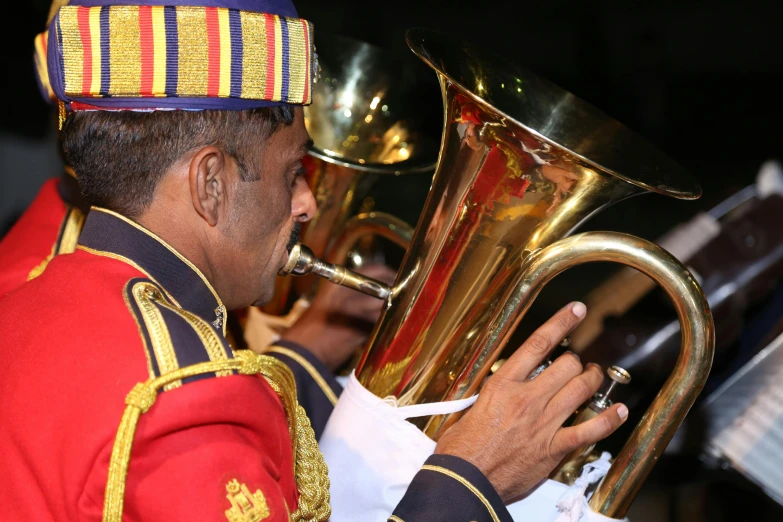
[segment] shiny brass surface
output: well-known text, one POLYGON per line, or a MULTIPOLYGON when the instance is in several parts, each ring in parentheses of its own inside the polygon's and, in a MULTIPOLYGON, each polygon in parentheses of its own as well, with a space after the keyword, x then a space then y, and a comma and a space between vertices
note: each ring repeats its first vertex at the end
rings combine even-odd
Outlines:
MULTIPOLYGON (((715 342, 713 320, 707 300, 698 284, 687 270, 672 256, 657 247, 658 252, 653 249, 640 250, 639 262, 622 262, 639 270, 649 276, 665 290, 675 306, 681 327, 681 345, 679 357, 671 374, 618 455, 609 471, 591 498, 589 505, 594 511, 613 518, 623 518, 647 476, 679 427, 707 380, 713 359, 715 342)), ((627 255, 628 249, 636 246, 628 239, 616 252, 600 252, 601 259, 612 260, 613 254, 627 255)))
MULTIPOLYGON (((317 210, 312 220, 302 227, 302 240, 319 259, 325 257, 331 242, 350 218, 359 212, 367 195, 381 176, 432 175, 437 159, 437 144, 422 131, 423 123, 408 100, 420 86, 416 78, 407 78, 400 64, 395 65, 380 49, 366 43, 320 31, 316 41, 322 78, 313 85, 313 104, 304 108, 305 124, 314 143, 306 160, 307 180, 317 200, 317 210)), ((263 309, 266 313, 277 315, 284 313, 293 292, 295 296, 312 297, 316 280, 312 277, 296 278, 277 278, 274 298, 263 309)))
MULTIPOLYGON (((416 30, 406 36, 413 51, 437 72, 444 100, 444 128, 438 165, 427 203, 396 280, 390 303, 379 321, 356 371, 360 382, 378 396, 396 395, 400 405, 458 399, 473 395, 544 283, 574 264, 593 261, 612 261, 626 264, 649 274, 672 297, 684 327, 680 363, 642 424, 617 460, 592 503, 595 510, 611 517, 623 513, 705 383, 711 365, 714 329, 709 307, 697 283, 677 260, 650 242, 622 234, 590 233, 566 238, 591 215, 617 201, 648 190, 688 200, 701 195, 697 182, 672 160, 614 120, 579 99, 531 73, 464 43, 416 30)), ((435 440, 459 415, 423 419, 417 424, 435 440)))
MULTIPOLYGON (((503 127, 518 126, 539 137, 542 141, 579 159, 592 167, 650 191, 683 199, 697 199, 702 193, 697 181, 685 169, 647 141, 598 109, 545 79, 513 63, 478 46, 434 32, 413 28, 406 35, 407 44, 417 56, 434 69, 440 79, 451 84, 463 95, 485 106, 491 106, 502 119, 496 123, 503 127)), ((446 127, 453 121, 454 115, 446 112, 446 127)))
POLYGON ((409 98, 414 95, 419 86, 416 80, 406 76, 402 63, 397 65, 377 47, 341 36, 319 32, 317 44, 321 80, 313 86, 313 103, 304 109, 306 127, 315 144, 310 154, 329 163, 346 166, 359 171, 392 174, 421 173, 433 170, 437 159, 437 144, 421 132, 423 122, 413 111, 409 98))
MULTIPOLYGON (((697 184, 677 164, 592 107, 534 75, 460 44, 435 40, 427 33, 413 31, 407 36, 410 47, 438 73, 444 101, 444 127, 439 162, 429 197, 395 284, 394 298, 381 318, 356 372, 361 383, 378 396, 396 395, 401 405, 461 398, 472 393, 497 356, 502 339, 497 335, 518 324, 521 310, 503 311, 509 290, 515 286, 531 252, 545 247, 569 234, 594 213, 612 203, 650 189, 678 197, 695 197, 700 193, 697 184), (618 142, 638 155, 638 164, 629 165, 614 143, 618 142), (615 167, 611 170, 583 157, 587 152, 615 167), (548 135, 568 143, 574 151, 559 144, 548 135), (502 101, 496 106, 483 98, 502 101), (517 121, 526 116, 532 123, 517 121), (637 179, 640 171, 649 175, 637 179)), ((426 432, 433 437, 440 429, 430 422, 426 432)))
MULTIPOLYGON (((620 200, 648 191, 690 200, 701 195, 697 182, 680 166, 626 128, 578 98, 531 73, 465 43, 420 30, 408 31, 407 40, 413 51, 436 71, 443 95, 444 121, 440 156, 428 199, 384 309, 355 372, 362 385, 379 397, 394 395, 399 405, 455 400, 475 395, 501 351, 544 285, 562 271, 581 263, 603 261, 618 262, 640 270, 660 284, 674 302, 682 327, 682 346, 678 365, 589 503, 596 512, 620 519, 702 388, 711 367, 714 344, 714 328, 708 304, 697 282, 680 262, 655 244, 629 235, 609 232, 592 232, 571 236, 575 229, 596 212, 620 200)), ((435 441, 460 415, 415 418, 413 422, 435 441)))

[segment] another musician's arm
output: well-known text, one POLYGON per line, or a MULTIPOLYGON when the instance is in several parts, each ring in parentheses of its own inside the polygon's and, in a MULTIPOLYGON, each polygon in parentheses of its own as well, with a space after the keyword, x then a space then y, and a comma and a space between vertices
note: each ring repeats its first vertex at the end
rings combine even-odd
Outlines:
POLYGON ((307 414, 317 439, 319 439, 342 391, 342 387, 337 381, 333 372, 307 348, 302 346, 297 343, 283 339, 277 342, 265 353, 278 359, 289 367, 293 373, 296 383, 298 401, 307 414))
POLYGON ((459 457, 435 454, 428 458, 421 470, 414 478, 403 498, 389 518, 390 522, 410 522, 442 520, 488 522, 508 522, 512 520, 501 498, 493 486, 479 469, 459 457))

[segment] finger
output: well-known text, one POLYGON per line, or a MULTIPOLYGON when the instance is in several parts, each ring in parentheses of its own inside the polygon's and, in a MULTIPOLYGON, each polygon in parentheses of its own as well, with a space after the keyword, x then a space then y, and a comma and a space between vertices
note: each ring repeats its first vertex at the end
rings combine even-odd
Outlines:
POLYGON ((564 388, 571 380, 582 374, 583 368, 579 357, 574 353, 569 351, 559 357, 536 378, 534 386, 536 387, 535 394, 544 400, 548 401, 564 388))
POLYGON ((574 302, 564 307, 534 332, 506 362, 495 374, 512 380, 524 381, 541 362, 581 321, 585 317, 586 307, 580 302, 574 302))
POLYGON ((603 375, 600 366, 592 363, 587 366, 585 371, 574 377, 564 386, 559 389, 550 400, 547 409, 551 416, 552 421, 560 425, 577 409, 594 395, 600 387, 603 381, 603 375))
POLYGON ((628 408, 623 404, 617 403, 594 418, 574 426, 563 428, 558 431, 552 441, 551 450, 554 455, 564 455, 573 450, 596 443, 612 434, 628 418, 628 408))

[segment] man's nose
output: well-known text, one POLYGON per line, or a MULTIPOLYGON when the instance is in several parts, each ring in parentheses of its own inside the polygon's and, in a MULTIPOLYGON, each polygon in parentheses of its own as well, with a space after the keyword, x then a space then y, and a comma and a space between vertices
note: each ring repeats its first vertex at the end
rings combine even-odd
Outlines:
POLYGON ((311 220, 314 216, 317 206, 315 198, 304 178, 302 177, 297 180, 292 205, 292 215, 297 221, 304 222, 311 220))

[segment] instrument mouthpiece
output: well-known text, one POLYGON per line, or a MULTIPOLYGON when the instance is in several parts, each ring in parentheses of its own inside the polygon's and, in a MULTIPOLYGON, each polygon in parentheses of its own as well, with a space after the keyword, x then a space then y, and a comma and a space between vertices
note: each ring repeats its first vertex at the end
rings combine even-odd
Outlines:
POLYGON ((367 277, 341 266, 325 262, 317 258, 307 246, 297 243, 290 251, 288 261, 277 273, 282 276, 289 275, 301 276, 309 274, 314 274, 324 278, 333 283, 350 288, 365 294, 384 300, 391 294, 391 287, 377 280, 367 277))

